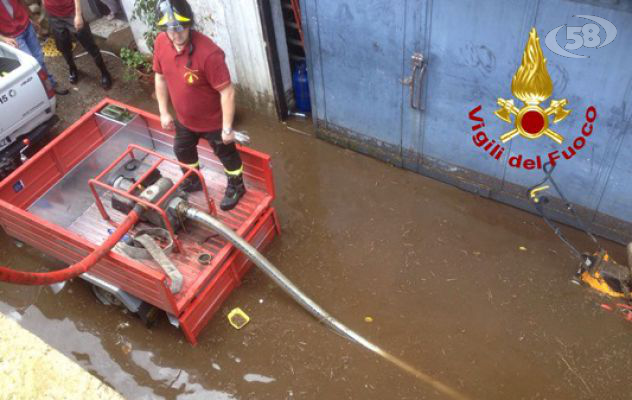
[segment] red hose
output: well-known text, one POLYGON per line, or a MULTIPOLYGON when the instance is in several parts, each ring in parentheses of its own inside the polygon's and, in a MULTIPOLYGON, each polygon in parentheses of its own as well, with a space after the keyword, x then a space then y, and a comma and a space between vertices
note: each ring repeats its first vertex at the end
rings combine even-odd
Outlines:
POLYGON ((20 271, 4 267, 0 267, 0 281, 17 284, 30 285, 48 285, 68 280, 86 272, 104 257, 116 244, 139 220, 139 213, 134 209, 114 232, 97 248, 93 252, 77 263, 64 269, 43 273, 39 273, 20 271))

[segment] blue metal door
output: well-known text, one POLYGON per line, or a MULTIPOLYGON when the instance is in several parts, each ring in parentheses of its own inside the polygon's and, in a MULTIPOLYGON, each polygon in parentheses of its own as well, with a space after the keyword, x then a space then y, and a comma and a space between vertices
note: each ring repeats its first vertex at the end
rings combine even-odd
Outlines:
POLYGON ((401 151, 402 117, 402 86, 400 82, 403 69, 402 51, 404 46, 406 20, 405 9, 383 0, 352 0, 348 1, 332 0, 307 0, 302 3, 303 13, 307 19, 307 45, 310 56, 310 80, 314 94, 313 115, 319 126, 336 133, 359 148, 374 149, 394 160, 398 158, 401 151))
MULTIPOLYGON (((418 31, 418 42, 414 51, 422 53, 427 61, 426 75, 421 83, 424 88, 421 110, 405 110, 404 115, 416 111, 418 119, 403 127, 403 150, 421 153, 418 170, 495 198, 528 206, 524 189, 540 181, 544 175, 537 165, 547 162, 549 153, 558 159, 554 175, 570 201, 581 206, 584 216, 602 225, 612 227, 614 221, 596 211, 632 221, 632 211, 623 209, 632 197, 632 189, 623 184, 629 176, 629 157, 621 147, 625 133, 629 131, 631 111, 626 106, 632 99, 632 82, 626 66, 632 65, 632 18, 629 5, 616 5, 609 8, 581 1, 503 1, 482 3, 474 0, 421 2, 426 11, 425 22, 418 31), (486 140, 500 142, 499 137, 513 127, 494 116, 498 98, 512 99, 511 81, 522 60, 524 49, 532 26, 538 31, 540 44, 553 85, 553 94, 550 99, 567 99, 571 115, 561 123, 552 127, 566 138, 561 145, 544 136, 533 141, 519 136, 502 145, 502 156, 497 160, 481 147, 475 145, 472 127, 479 123, 469 118, 468 112, 480 104, 481 108, 475 115, 484 119, 485 126, 477 130, 485 133, 486 140), (545 46, 545 36, 558 26, 581 26, 592 21, 576 17, 576 15, 598 16, 611 22, 617 29, 616 39, 605 48, 584 47, 576 52, 590 57, 584 58, 567 58, 554 53, 545 46), (568 149, 581 134, 587 111, 591 106, 598 110, 593 132, 580 150, 568 149), (510 157, 521 157, 522 165, 509 164, 510 157), (535 168, 527 169, 523 163, 527 159, 534 160, 535 168)), ((555 39, 564 46, 566 30, 562 28, 555 39)), ((605 33, 602 29, 597 40, 605 41, 605 33)))
MULTIPOLYGON (((583 1, 540 1, 532 24, 539 30, 541 44, 554 87, 552 99, 568 98, 567 108, 573 110, 568 118, 553 128, 565 137, 561 146, 545 137, 532 141, 520 138, 511 142, 511 155, 521 154, 532 159, 539 155, 544 159, 553 152, 553 157, 560 156, 553 174, 569 200, 582 207, 584 216, 593 219, 598 210, 632 222, 632 212, 618 209, 612 205, 618 202, 629 203, 632 199, 632 187, 615 187, 617 183, 629 181, 630 177, 625 151, 621 147, 629 133, 631 112, 628 105, 632 103, 632 74, 628 71, 632 61, 632 14, 623 11, 624 6, 620 5, 608 8, 583 1), (562 25, 581 27, 591 21, 575 15, 599 16, 611 22, 617 29, 616 40, 604 47, 582 47, 572 53, 590 56, 587 58, 567 58, 554 53, 544 46, 547 33, 562 25), (581 132, 589 107, 595 107, 597 116, 593 124, 592 134, 586 138, 581 132), (580 137, 584 137, 585 145, 577 149, 568 148, 580 137)), ((523 187, 535 184, 541 176, 542 172, 512 167, 505 163, 503 191, 524 195, 523 187)), ((566 42, 567 28, 563 27, 557 35, 557 42, 564 46, 566 42)), ((596 40, 603 42, 607 38, 602 26, 596 40)), ((514 54, 513 63, 518 66, 520 54, 514 54)), ((509 79, 504 84, 509 88, 509 79)))
POLYGON ((512 75, 520 58, 522 44, 533 20, 533 1, 511 0, 484 2, 469 0, 453 0, 448 1, 421 1, 418 6, 427 9, 425 21, 418 31, 421 52, 427 61, 427 72, 421 84, 425 91, 419 113, 419 122, 408 127, 410 134, 404 133, 405 138, 420 138, 415 142, 407 140, 404 146, 423 155, 418 169, 431 174, 437 173, 457 183, 466 183, 470 189, 487 193, 491 190, 500 190, 503 172, 503 164, 473 144, 473 133, 471 127, 477 123, 468 119, 469 111, 479 105, 483 108, 476 116, 485 116, 485 129, 491 142, 494 130, 501 129, 500 124, 488 117, 496 105, 496 97, 507 92, 512 75))
MULTIPOLYGON (((555 175, 570 200, 581 206, 594 223, 622 231, 611 217, 622 219, 629 232, 632 221, 632 212, 627 206, 632 195, 632 185, 627 185, 631 170, 632 155, 628 152, 632 93, 632 50, 632 3, 595 0, 408 0, 404 2, 379 0, 302 0, 314 118, 319 134, 341 144, 499 200, 532 209, 524 190, 542 178, 541 166, 551 152, 557 151, 558 160, 555 175), (571 114, 565 119, 552 123, 557 114, 550 114, 550 127, 564 137, 561 144, 544 135, 532 141, 518 135, 505 143, 499 137, 511 129, 517 115, 511 116, 509 123, 495 116, 498 99, 514 99, 517 109, 527 110, 527 104, 515 98, 511 89, 512 79, 522 61, 531 27, 536 27, 540 45, 553 86, 552 94, 542 103, 542 113, 554 100, 567 99, 571 114), (573 52, 589 58, 565 58, 545 47, 547 33, 561 26, 553 40, 564 46, 588 21, 575 15, 597 16, 609 20, 618 29, 616 39, 606 47, 587 46, 573 52), (595 107, 594 132, 569 160, 562 158, 562 152, 581 135, 589 107, 595 107), (511 157, 522 158, 522 167, 511 166, 511 157), (489 145, 480 143, 483 135, 489 145)), ((605 41, 605 34, 601 31, 598 40, 605 41)))

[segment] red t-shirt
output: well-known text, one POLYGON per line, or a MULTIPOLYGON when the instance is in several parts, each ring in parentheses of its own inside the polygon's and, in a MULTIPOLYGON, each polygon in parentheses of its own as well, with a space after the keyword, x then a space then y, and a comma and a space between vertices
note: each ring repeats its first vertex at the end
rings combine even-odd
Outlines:
POLYGON ((51 16, 58 17, 69 17, 75 15, 75 5, 74 0, 44 0, 44 6, 46 10, 51 16))
POLYGON ((13 9, 13 18, 9 13, 2 2, 0 2, 0 34, 8 37, 15 38, 24 32, 27 28, 30 22, 28 13, 25 7, 17 0, 7 0, 13 9))
POLYGON ((189 55, 191 45, 187 44, 179 54, 166 34, 161 32, 155 40, 154 49, 153 68, 156 73, 163 75, 166 81, 170 97, 175 110, 178 121, 190 130, 197 132, 208 132, 222 129, 222 111, 219 91, 230 85, 230 75, 226 65, 224 53, 211 39, 196 31, 191 31, 191 38, 194 48, 193 54, 189 55), (191 60, 190 68, 186 68, 190 56, 191 60))

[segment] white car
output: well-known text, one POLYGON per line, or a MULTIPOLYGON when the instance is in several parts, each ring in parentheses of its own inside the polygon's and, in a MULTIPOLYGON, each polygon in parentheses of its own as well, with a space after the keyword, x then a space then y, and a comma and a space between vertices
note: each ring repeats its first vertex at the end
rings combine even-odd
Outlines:
POLYGON ((27 154, 40 147, 48 138, 50 129, 58 119, 55 115, 56 99, 54 89, 46 74, 34 57, 0 41, 0 181, 9 174, 26 159, 27 154))

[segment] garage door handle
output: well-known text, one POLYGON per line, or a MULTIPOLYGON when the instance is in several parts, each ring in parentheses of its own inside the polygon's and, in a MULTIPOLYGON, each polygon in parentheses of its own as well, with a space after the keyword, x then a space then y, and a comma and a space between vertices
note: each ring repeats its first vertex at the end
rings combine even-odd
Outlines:
POLYGON ((423 109, 421 102, 423 76, 426 68, 426 64, 423 55, 420 53, 414 53, 411 58, 412 68, 412 75, 401 81, 402 84, 410 86, 410 107, 414 109, 422 111, 423 109))

